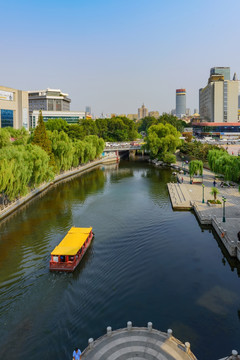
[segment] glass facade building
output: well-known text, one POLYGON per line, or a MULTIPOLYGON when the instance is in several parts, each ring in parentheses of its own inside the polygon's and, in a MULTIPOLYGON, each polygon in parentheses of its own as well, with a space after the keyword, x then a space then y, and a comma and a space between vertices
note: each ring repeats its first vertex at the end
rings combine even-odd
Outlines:
POLYGON ((224 80, 230 80, 230 67, 214 67, 210 69, 210 77, 211 75, 215 75, 219 74, 224 76, 224 80))
POLYGON ((13 127, 13 110, 9 110, 1 109, 1 125, 2 129, 4 127, 13 127))

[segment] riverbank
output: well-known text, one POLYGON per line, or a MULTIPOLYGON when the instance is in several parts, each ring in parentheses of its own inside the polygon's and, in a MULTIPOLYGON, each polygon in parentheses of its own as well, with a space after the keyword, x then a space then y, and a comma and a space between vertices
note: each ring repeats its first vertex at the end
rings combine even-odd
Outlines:
MULTIPOLYGON (((216 205, 208 204, 207 200, 213 200, 213 195, 210 194, 213 186, 213 182, 215 178, 215 174, 205 168, 203 171, 203 180, 204 188, 202 187, 202 183, 189 184, 189 176, 186 172, 178 175, 178 183, 171 183, 167 184, 170 197, 173 209, 178 210, 194 210, 200 223, 212 225, 229 254, 233 257, 237 257, 240 262, 240 243, 237 235, 240 230, 239 220, 240 216, 240 194, 237 185, 234 187, 220 187, 220 181, 217 182, 216 186, 219 191, 218 198, 221 200, 222 204, 216 205), (226 197, 225 209, 223 209, 222 197, 226 197)), ((180 161, 177 164, 178 169, 182 169, 180 161)))
POLYGON ((37 188, 28 193, 26 196, 22 197, 6 206, 5 208, 0 211, 0 222, 7 217, 27 203, 35 197, 50 189, 53 186, 65 180, 67 180, 75 176, 85 172, 98 166, 104 164, 109 164, 116 163, 119 159, 117 155, 109 155, 105 156, 101 159, 95 160, 84 165, 80 165, 79 167, 72 170, 65 171, 64 173, 57 175, 51 182, 44 183, 37 188))

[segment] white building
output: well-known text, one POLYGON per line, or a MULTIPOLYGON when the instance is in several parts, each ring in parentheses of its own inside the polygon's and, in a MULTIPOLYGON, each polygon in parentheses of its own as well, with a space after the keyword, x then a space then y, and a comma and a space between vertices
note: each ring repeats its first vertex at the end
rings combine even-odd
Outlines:
MULTIPOLYGON (((84 119, 85 117, 85 111, 77 111, 79 112, 73 111, 48 111, 44 110, 42 111, 43 119, 46 123, 49 119, 58 119, 60 118, 67 121, 68 124, 77 124, 80 119, 84 119)), ((31 112, 30 117, 30 123, 32 128, 36 127, 38 122, 39 112, 38 110, 35 110, 31 112)))
POLYGON ((229 122, 233 123, 238 122, 238 89, 239 85, 237 80, 225 80, 224 75, 220 74, 214 74, 210 76, 207 87, 199 89, 199 103, 200 115, 201 119, 210 122, 215 122, 219 123, 224 122, 229 122))

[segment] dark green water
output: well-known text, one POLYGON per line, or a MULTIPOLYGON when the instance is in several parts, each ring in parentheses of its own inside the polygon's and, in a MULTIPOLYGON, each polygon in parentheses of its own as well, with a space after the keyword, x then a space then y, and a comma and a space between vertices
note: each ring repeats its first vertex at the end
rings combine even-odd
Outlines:
POLYGON ((165 331, 172 327, 175 336, 184 342, 189 340, 193 351, 199 359, 218 359, 229 354, 233 348, 240 350, 240 265, 227 257, 211 230, 200 226, 192 212, 172 212, 166 184, 171 179, 171 171, 158 169, 144 163, 122 162, 119 167, 98 169, 56 187, 40 198, 36 199, 5 222, 0 228, 0 359, 40 360, 45 359, 71 359, 72 351, 76 345, 83 349, 87 346, 88 338, 102 336, 109 324, 114 329, 126 326, 126 321, 131 320, 135 326, 144 326, 151 320, 155 328, 165 331), (76 271, 72 274, 50 273, 48 269, 49 253, 59 243, 71 226, 93 226, 95 238, 90 249, 76 271))

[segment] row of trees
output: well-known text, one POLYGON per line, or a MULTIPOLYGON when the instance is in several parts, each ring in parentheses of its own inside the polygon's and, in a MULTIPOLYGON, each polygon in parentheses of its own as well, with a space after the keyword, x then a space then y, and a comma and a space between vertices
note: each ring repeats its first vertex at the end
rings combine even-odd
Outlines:
POLYGON ((210 168, 214 173, 219 174, 223 174, 225 179, 225 180, 238 182, 240 178, 240 157, 230 156, 227 152, 222 149, 213 149, 215 150, 210 150, 208 154, 208 161, 210 168))
POLYGON ((125 117, 114 117, 109 119, 98 119, 94 120, 90 119, 84 119, 79 121, 79 124, 69 125, 65 120, 61 119, 48 120, 46 124, 46 129, 53 131, 55 130, 59 132, 64 131, 72 139, 83 140, 86 136, 91 135, 95 135, 102 138, 106 141, 126 141, 135 140, 138 136, 137 128, 135 123, 131 120, 125 117))
POLYGON ((40 114, 38 125, 31 137, 22 129, 23 134, 22 138, 18 137, 20 131, 11 134, 7 129, 1 129, 0 136, 0 190, 3 200, 6 199, 12 200, 17 197, 24 195, 32 188, 34 188, 45 181, 51 180, 57 174, 93 160, 101 154, 105 146, 104 140, 95 135, 87 135, 83 140, 71 139, 65 131, 61 130, 46 131, 42 116, 40 114), (21 142, 20 146, 17 142, 21 142))
POLYGON ((192 142, 183 142, 180 148, 181 153, 189 156, 193 158, 198 160, 202 160, 203 162, 207 162, 208 160, 208 155, 209 151, 213 150, 217 150, 220 148, 216 145, 208 144, 204 144, 199 141, 196 141, 192 142))
POLYGON ((184 128, 188 127, 188 124, 185 122, 179 119, 175 116, 164 113, 158 118, 148 116, 140 120, 138 124, 138 131, 141 132, 148 132, 148 129, 153 125, 162 124, 164 125, 169 124, 176 128, 178 132, 183 132, 184 128))

